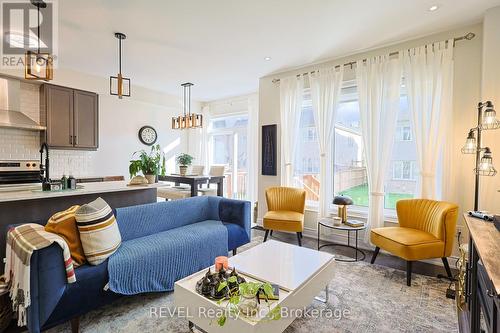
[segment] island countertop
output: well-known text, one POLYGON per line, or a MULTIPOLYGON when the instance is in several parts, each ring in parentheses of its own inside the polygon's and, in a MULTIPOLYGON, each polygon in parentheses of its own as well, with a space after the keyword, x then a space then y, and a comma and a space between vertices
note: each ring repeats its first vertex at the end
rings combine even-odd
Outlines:
POLYGON ((0 202, 18 201, 62 197, 75 196, 91 194, 107 193, 112 192, 133 191, 142 190, 160 187, 165 185, 161 183, 142 185, 136 185, 128 186, 126 181, 109 181, 107 182, 99 182, 78 184, 78 188, 74 190, 50 191, 41 191, 41 187, 36 189, 5 191, 0 191, 0 202))

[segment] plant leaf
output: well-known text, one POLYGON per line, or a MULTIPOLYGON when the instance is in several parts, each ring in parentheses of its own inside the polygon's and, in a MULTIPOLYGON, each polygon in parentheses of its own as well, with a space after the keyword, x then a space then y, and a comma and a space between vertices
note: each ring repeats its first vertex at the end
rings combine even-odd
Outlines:
POLYGON ((218 292, 219 292, 223 289, 227 287, 227 283, 228 282, 224 281, 220 283, 218 287, 218 292))
POLYGON ((225 322, 226 322, 226 318, 225 314, 223 314, 218 318, 217 322, 219 326, 224 326, 225 322))

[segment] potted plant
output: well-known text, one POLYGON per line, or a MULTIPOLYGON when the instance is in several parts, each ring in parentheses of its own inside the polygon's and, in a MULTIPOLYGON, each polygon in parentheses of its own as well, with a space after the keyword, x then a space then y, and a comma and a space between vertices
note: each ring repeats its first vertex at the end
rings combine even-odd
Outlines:
POLYGON ((178 164, 179 168, 179 172, 181 176, 185 176, 187 171, 188 166, 190 166, 191 165, 194 158, 194 157, 188 154, 182 153, 176 157, 176 163, 178 164))
POLYGON ((273 289, 271 284, 258 282, 249 282, 237 283, 237 276, 231 276, 225 281, 221 282, 218 286, 218 291, 227 290, 227 298, 218 301, 219 305, 227 299, 225 311, 219 314, 217 320, 218 325, 222 326, 226 323, 227 317, 237 317, 241 314, 245 315, 249 321, 257 312, 260 302, 258 294, 263 295, 269 310, 266 318, 269 320, 279 320, 281 317, 281 308, 278 304, 271 310, 269 303, 269 299, 273 297, 273 289))
POLYGON ((134 152, 132 156, 133 157, 137 154, 139 154, 139 159, 134 160, 130 160, 129 171, 131 178, 135 176, 140 172, 145 176, 149 184, 152 184, 156 182, 156 177, 160 174, 165 176, 165 157, 163 153, 159 144, 157 144, 150 149, 152 150, 148 153, 143 150, 134 152))

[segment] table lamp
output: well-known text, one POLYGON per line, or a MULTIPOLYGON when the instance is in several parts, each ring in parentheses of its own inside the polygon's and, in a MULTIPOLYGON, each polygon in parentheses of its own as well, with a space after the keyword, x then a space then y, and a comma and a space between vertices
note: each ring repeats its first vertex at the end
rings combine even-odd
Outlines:
POLYGON ((353 204, 353 200, 350 197, 342 195, 339 195, 334 197, 333 204, 334 204, 338 206, 338 215, 341 219, 342 223, 345 223, 347 220, 347 206, 353 204))

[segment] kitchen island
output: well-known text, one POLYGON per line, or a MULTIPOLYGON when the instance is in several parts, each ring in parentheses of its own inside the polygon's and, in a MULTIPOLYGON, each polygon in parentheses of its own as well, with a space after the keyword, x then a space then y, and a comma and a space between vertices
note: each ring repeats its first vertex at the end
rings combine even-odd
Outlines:
POLYGON ((128 186, 125 181, 112 181, 108 182, 88 183, 78 184, 78 188, 74 190, 52 191, 44 192, 37 186, 21 190, 3 191, 0 192, 0 258, 5 257, 5 244, 7 228, 9 225, 34 222, 35 223, 45 224, 50 217, 55 213, 66 209, 73 205, 81 205, 92 201, 99 197, 103 198, 112 208, 116 208, 156 202, 157 198, 157 188, 163 184, 141 185, 128 186))

